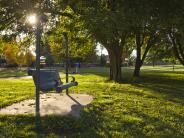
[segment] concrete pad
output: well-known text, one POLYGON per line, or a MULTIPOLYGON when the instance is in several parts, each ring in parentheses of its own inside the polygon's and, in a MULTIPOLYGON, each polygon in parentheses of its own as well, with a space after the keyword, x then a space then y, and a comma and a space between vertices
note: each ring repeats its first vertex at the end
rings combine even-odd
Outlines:
POLYGON ((33 77, 31 76, 21 76, 19 77, 12 77, 0 78, 0 80, 9 80, 22 79, 31 79, 33 77))
MULTIPOLYGON (((79 117, 80 113, 81 110, 90 103, 92 102, 93 98, 92 96, 85 94, 71 94, 67 95, 65 94, 51 93, 47 93, 45 94, 41 94, 40 97, 40 115, 42 116, 51 114, 58 115, 62 115, 60 116, 67 115, 71 115, 77 117, 79 117)), ((18 103, 13 104, 4 108, 0 109, 0 114, 18 115, 19 114, 35 114, 35 100, 31 99, 29 100, 25 100, 18 103)))

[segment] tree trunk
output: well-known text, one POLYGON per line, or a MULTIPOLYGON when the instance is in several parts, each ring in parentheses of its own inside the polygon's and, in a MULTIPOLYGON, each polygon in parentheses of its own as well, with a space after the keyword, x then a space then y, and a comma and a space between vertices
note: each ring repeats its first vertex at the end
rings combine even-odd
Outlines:
POLYGON ((136 45, 137 51, 136 56, 137 54, 136 60, 134 74, 133 76, 135 77, 139 77, 140 75, 140 69, 143 64, 143 63, 146 58, 148 52, 152 46, 156 43, 157 39, 157 38, 156 34, 152 33, 154 34, 151 34, 146 45, 146 47, 144 51, 142 58, 141 55, 141 48, 144 42, 144 36, 141 41, 141 36, 140 32, 137 32, 136 35, 136 45))
POLYGON ((183 57, 181 57, 176 45, 173 44, 173 49, 175 56, 179 61, 183 66, 184 64, 184 59, 181 58, 183 57))
POLYGON ((152 62, 152 66, 155 67, 155 59, 153 59, 152 62))
POLYGON ((182 57, 180 55, 179 51, 177 47, 177 45, 174 40, 172 41, 173 45, 173 49, 175 56, 183 66, 184 64, 184 59, 182 59, 182 57))
POLYGON ((175 69, 175 61, 173 59, 173 72, 175 69))
POLYGON ((156 55, 157 51, 153 56, 152 63, 153 67, 155 67, 156 55))
POLYGON ((139 77, 140 75, 140 67, 142 66, 141 63, 142 65, 141 56, 141 45, 140 40, 141 42, 140 38, 141 40, 140 35, 140 33, 137 33, 136 36, 136 50, 137 48, 136 56, 136 60, 134 72, 133 76, 135 77, 139 77))
POLYGON ((135 65, 134 74, 133 76, 135 77, 139 77, 140 75, 141 62, 142 61, 137 58, 136 61, 135 65))
POLYGON ((109 78, 110 80, 114 80, 116 82, 121 82, 122 78, 121 69, 121 65, 122 59, 121 61, 122 49, 119 47, 113 47, 115 48, 111 49, 108 50, 110 62, 110 71, 109 78))
POLYGON ((181 50, 181 46, 180 48, 177 47, 178 43, 177 45, 176 39, 173 34, 170 33, 169 35, 171 39, 173 47, 173 51, 175 56, 183 66, 184 64, 184 58, 182 58, 181 53, 183 51, 178 51, 181 50))

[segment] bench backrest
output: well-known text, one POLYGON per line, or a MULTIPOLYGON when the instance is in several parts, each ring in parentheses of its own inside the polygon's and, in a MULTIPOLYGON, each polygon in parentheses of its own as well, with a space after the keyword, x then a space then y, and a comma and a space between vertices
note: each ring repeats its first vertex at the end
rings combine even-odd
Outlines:
MULTIPOLYGON (((58 85, 62 85, 62 83, 60 79, 59 72, 56 70, 45 69, 41 69, 40 72, 40 90, 43 91, 48 91, 55 90, 58 85)), ((31 75, 33 76, 33 79, 36 86, 36 71, 34 70, 29 70, 29 72, 32 72, 28 74, 31 75)))

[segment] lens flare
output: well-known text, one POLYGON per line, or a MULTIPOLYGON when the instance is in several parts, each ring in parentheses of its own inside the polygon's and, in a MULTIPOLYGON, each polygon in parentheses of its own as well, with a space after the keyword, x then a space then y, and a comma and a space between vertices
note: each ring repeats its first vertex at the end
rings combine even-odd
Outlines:
POLYGON ((28 22, 31 24, 36 24, 37 21, 36 16, 35 14, 31 14, 33 15, 29 15, 27 18, 28 22))

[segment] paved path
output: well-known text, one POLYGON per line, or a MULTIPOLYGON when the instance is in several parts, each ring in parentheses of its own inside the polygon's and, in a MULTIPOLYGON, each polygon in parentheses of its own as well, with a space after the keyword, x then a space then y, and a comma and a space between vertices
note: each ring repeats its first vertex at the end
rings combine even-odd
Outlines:
MULTIPOLYGON (((81 116, 80 115, 80 111, 86 106, 90 103, 92 102, 93 98, 92 96, 85 94, 70 94, 70 95, 54 93, 48 93, 46 94, 41 94, 40 101, 40 115, 42 116, 50 114, 61 115, 71 115, 77 117, 81 116)), ((29 100, 25 100, 18 103, 16 103, 1 109, 0 112, 0 114, 9 114, 13 115, 22 114, 35 114, 35 100, 31 100, 31 99, 29 100)))
POLYGON ((33 77, 31 76, 22 76, 20 77, 12 77, 0 78, 0 80, 6 80, 19 79, 29 79, 33 77))

